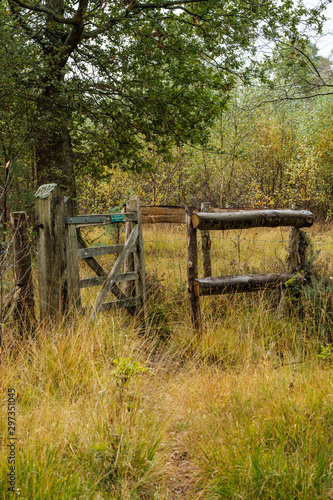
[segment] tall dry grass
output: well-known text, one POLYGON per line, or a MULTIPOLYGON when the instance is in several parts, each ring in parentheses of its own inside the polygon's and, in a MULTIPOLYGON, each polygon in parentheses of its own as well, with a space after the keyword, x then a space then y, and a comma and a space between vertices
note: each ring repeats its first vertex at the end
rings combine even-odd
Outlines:
MULTIPOLYGON (((150 330, 145 336, 140 331, 140 325, 122 312, 103 314, 92 324, 81 318, 71 318, 58 329, 39 329, 34 339, 23 343, 12 338, 12 329, 6 330, 0 378, 2 391, 0 484, 1 498, 7 498, 7 389, 13 386, 17 394, 16 421, 16 498, 27 499, 212 499, 333 499, 333 457, 332 324, 331 287, 319 280, 298 295, 292 291, 285 295, 282 309, 278 292, 264 292, 246 295, 210 297, 203 300, 204 333, 201 338, 195 337, 191 329, 184 282, 174 269, 183 272, 186 253, 182 233, 161 231, 145 234, 149 292, 150 330)), ((252 242, 248 249, 241 247, 243 262, 221 259, 219 265, 230 270, 250 261, 258 267, 263 260, 262 247, 252 242)), ((274 253, 274 241, 266 244, 274 268, 282 257, 274 253)), ((215 252, 228 256, 227 239, 215 252)), ((262 239, 274 239, 269 232, 262 232, 262 239)), ((235 244, 230 240, 231 253, 235 244)))

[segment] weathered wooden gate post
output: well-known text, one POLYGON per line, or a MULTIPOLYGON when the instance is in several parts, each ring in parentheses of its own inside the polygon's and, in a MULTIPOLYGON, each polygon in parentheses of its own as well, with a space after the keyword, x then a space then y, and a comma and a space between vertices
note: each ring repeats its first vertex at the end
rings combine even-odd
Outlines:
MULTIPOLYGON (((130 298, 135 297, 136 282, 125 282, 123 287, 126 297, 130 298)), ((124 266, 124 272, 134 272, 135 268, 134 259, 134 253, 131 252, 128 257, 125 261, 124 266)), ((132 196, 126 203, 126 212, 132 212, 136 211, 137 207, 137 202, 136 197, 132 196)), ((135 223, 133 222, 125 222, 125 241, 127 241, 134 227, 135 223)))
POLYGON ((34 300, 33 289, 32 276, 31 257, 30 253, 31 249, 28 234, 27 213, 22 212, 14 212, 10 214, 10 221, 14 234, 13 238, 14 248, 14 273, 15 287, 19 287, 20 291, 15 303, 14 314, 21 335, 32 330, 34 326, 35 322, 34 300))
POLYGON ((38 265, 39 287, 40 316, 42 320, 52 319, 60 323, 62 315, 65 272, 66 268, 65 245, 64 195, 56 184, 46 184, 39 187, 35 195, 36 205, 36 222, 38 230, 38 265))
POLYGON ((187 266, 188 286, 189 298, 190 302, 191 320, 193 327, 198 333, 202 333, 202 327, 199 292, 199 284, 195 281, 198 277, 198 263, 197 240, 197 231, 193 226, 192 219, 193 209, 186 207, 186 217, 187 239, 188 257, 187 266))
MULTIPOLYGON (((201 232, 201 245, 202 249, 203 269, 203 277, 212 277, 211 252, 211 244, 210 231, 206 230, 201 232)), ((201 212, 210 212, 210 207, 211 207, 209 202, 203 202, 201 205, 201 212)))
MULTIPOLYGON (((307 244, 306 237, 304 233, 300 228, 296 226, 291 226, 289 232, 289 237, 287 259, 286 258, 287 268, 288 272, 305 271, 306 263, 306 252, 307 244)), ((297 206, 293 205, 291 210, 297 210, 297 206)))
MULTIPOLYGON (((132 196, 126 204, 126 212, 137 212, 137 222, 139 231, 138 234, 138 242, 135 251, 129 255, 124 264, 124 271, 127 272, 137 271, 138 276, 135 282, 135 286, 129 281, 125 293, 127 297, 135 296, 140 299, 146 331, 148 328, 148 320, 147 301, 146 282, 145 267, 143 243, 142 232, 142 219, 140 198, 137 196, 132 196)), ((127 221, 125 229, 125 240, 127 241, 133 229, 135 224, 127 221)))

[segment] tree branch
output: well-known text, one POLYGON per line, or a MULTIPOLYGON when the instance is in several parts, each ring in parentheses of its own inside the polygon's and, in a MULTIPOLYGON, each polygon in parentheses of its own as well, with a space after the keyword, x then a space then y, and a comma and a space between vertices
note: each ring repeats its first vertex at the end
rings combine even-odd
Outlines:
POLYGON ((151 9, 151 10, 164 9, 162 8, 168 9, 177 8, 177 6, 191 15, 194 15, 203 20, 205 20, 200 16, 190 12, 181 6, 187 4, 204 3, 208 0, 176 0, 159 4, 155 3, 147 4, 133 4, 128 8, 123 16, 116 18, 112 18, 104 25, 99 27, 95 30, 85 33, 82 37, 82 39, 86 39, 93 38, 108 31, 112 27, 117 24, 124 21, 126 19, 128 19, 130 14, 137 16, 142 10, 151 9))
POLYGON ((321 75, 313 61, 311 59, 304 51, 297 47, 292 45, 286 44, 288 43, 282 43, 291 49, 293 49, 298 52, 301 56, 305 58, 307 62, 307 66, 311 68, 320 80, 325 84, 325 83, 321 75))
POLYGON ((62 51, 62 59, 61 64, 63 67, 66 63, 70 55, 79 43, 84 25, 84 21, 83 17, 87 9, 88 3, 89 0, 79 0, 79 4, 76 13, 75 13, 73 26, 65 41, 63 50, 62 51))
POLYGON ((75 22, 75 18, 76 17, 67 19, 63 17, 56 14, 53 10, 46 7, 42 7, 34 5, 31 5, 26 3, 21 0, 12 0, 10 1, 15 3, 21 7, 26 9, 32 11, 40 13, 44 13, 48 15, 55 21, 64 24, 74 25, 76 21, 75 22))
POLYGON ((176 6, 180 6, 180 7, 185 4, 205 3, 208 1, 206 0, 178 0, 174 1, 171 1, 159 4, 158 3, 144 4, 134 4, 132 8, 134 10, 155 9, 159 9, 171 7, 176 6))

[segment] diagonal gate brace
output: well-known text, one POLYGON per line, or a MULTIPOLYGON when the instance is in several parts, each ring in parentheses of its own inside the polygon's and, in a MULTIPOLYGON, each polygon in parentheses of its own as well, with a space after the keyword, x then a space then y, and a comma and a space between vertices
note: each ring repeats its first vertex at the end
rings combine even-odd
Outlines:
MULTIPOLYGON (((91 269, 95 272, 98 277, 107 276, 107 273, 94 257, 88 257, 83 259, 91 269)), ((110 290, 113 295, 119 300, 126 300, 127 298, 123 291, 119 288, 117 284, 114 284, 110 290)), ((88 248, 81 236, 78 239, 78 244, 79 248, 88 248)), ((134 315, 133 307, 128 306, 127 309, 130 314, 134 315)))
POLYGON ((127 241, 124 246, 122 251, 119 256, 112 269, 107 277, 105 282, 98 296, 92 309, 91 315, 91 319, 95 319, 96 316, 100 311, 107 296, 110 291, 113 291, 118 276, 125 261, 128 257, 137 241, 139 232, 139 228, 138 225, 135 225, 127 241))

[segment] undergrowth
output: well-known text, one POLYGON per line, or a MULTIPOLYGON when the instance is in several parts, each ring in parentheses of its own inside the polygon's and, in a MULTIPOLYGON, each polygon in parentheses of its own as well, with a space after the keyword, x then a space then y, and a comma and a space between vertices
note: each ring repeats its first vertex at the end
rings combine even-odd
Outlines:
POLYGON ((122 312, 104 313, 92 325, 82 318, 70 318, 58 328, 36 330, 34 338, 28 341, 13 340, 13 330, 7 327, 3 346, 1 372, 1 429, 0 498, 43 499, 159 499, 163 500, 188 499, 333 499, 333 400, 332 285, 328 275, 313 279, 295 295, 277 291, 209 297, 202 300, 204 330, 202 336, 195 336, 191 328, 186 293, 176 278, 173 289, 165 267, 157 273, 150 267, 148 282, 150 325, 148 333, 143 334, 138 322, 122 312), (7 432, 7 390, 14 387, 16 396, 16 493, 8 493, 7 432))

